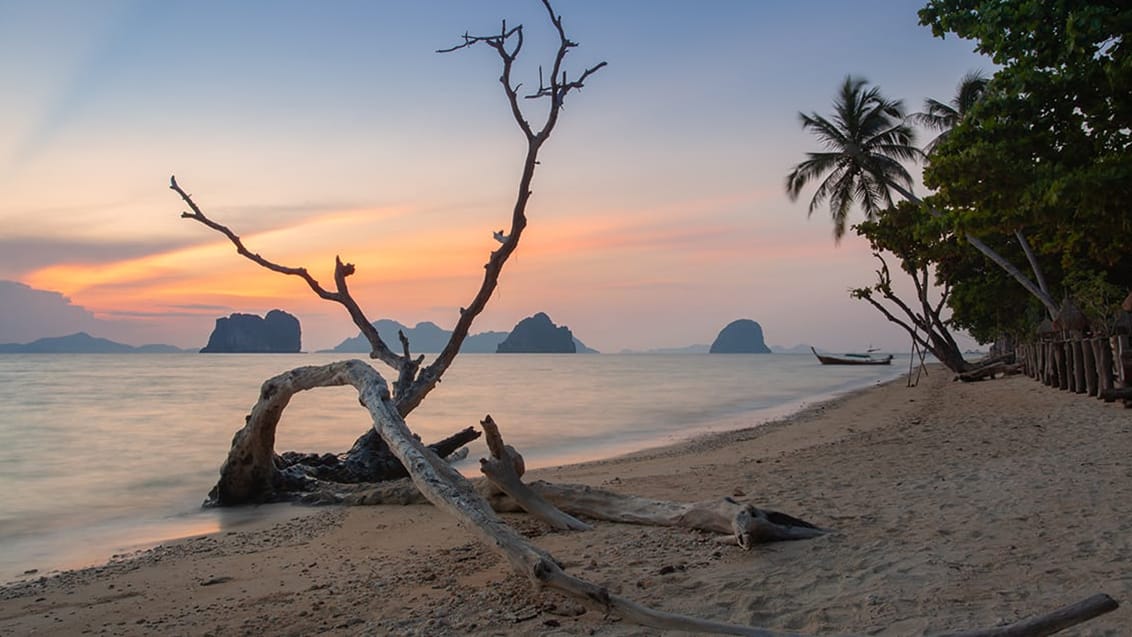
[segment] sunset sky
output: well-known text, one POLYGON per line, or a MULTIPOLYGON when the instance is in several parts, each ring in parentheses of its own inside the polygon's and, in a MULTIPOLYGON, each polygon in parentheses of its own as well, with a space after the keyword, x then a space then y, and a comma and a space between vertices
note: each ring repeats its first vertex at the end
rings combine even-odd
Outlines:
MULTIPOLYGON (((516 78, 531 88, 556 43, 536 0, 274 2, 7 0, 0 11, 0 279, 63 295, 38 294, 36 302, 15 302, 35 293, 11 284, 0 286, 0 343, 86 330, 122 342, 203 346, 217 316, 282 308, 301 318, 305 350, 329 347, 358 332, 342 308, 316 299, 299 279, 268 273, 236 255, 222 237, 178 216, 185 207, 167 185, 171 173, 212 217, 241 234, 249 248, 284 265, 305 266, 329 288, 335 254, 358 266, 351 288, 372 320, 433 321, 449 329, 477 290, 495 231, 508 225, 525 145, 498 85, 499 61, 486 47, 439 55, 464 33, 495 34, 502 18, 525 25, 526 42, 516 78)), ((910 338, 846 290, 871 282, 876 263, 864 243, 851 236, 835 246, 826 209, 807 219, 807 201, 789 202, 783 177, 816 143, 799 128, 797 111, 828 113, 837 84, 849 73, 864 76, 915 111, 926 97, 948 100, 963 73, 992 67, 967 41, 934 39, 915 17, 924 1, 714 2, 558 0, 567 31, 580 46, 567 57, 574 72, 603 60, 609 64, 567 101, 561 122, 542 154, 522 245, 504 272, 499 290, 473 331, 508 330, 521 318, 543 310, 590 346, 606 352, 708 343, 733 318, 758 320, 772 345, 812 344, 836 351, 872 345, 906 352, 910 338)), ((545 105, 532 100, 527 115, 537 126, 545 105)))

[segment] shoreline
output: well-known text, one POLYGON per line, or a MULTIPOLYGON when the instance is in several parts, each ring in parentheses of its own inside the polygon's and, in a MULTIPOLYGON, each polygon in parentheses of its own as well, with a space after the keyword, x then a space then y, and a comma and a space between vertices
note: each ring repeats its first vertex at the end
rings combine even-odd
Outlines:
MULTIPOLYGON (((0 555, 0 586, 63 572, 100 566, 121 555, 132 555, 163 544, 202 535, 220 533, 233 529, 252 528, 282 520, 309 514, 311 510, 301 507, 270 507, 209 510, 196 507, 191 509, 147 510, 134 515, 77 527, 47 528, 34 535, 16 535, 0 555)), ((531 470, 603 461, 672 446, 679 446, 703 436, 709 436, 757 426, 785 418, 814 404, 819 404, 846 394, 864 390, 886 380, 863 379, 816 395, 792 399, 762 408, 745 410, 689 424, 686 431, 661 433, 642 439, 618 439, 608 448, 591 447, 557 454, 558 458, 541 462, 528 456, 527 463, 531 470)), ((454 466, 468 477, 479 477, 477 458, 482 450, 474 446, 472 455, 454 466)), ((208 486, 202 485, 199 502, 208 486)))
MULTIPOLYGON (((935 365, 918 387, 906 389, 898 378, 813 404, 782 419, 603 460, 531 470, 529 478, 582 483, 646 497, 683 501, 735 496, 833 528, 836 533, 814 540, 756 547, 752 552, 715 545, 701 532, 603 523, 586 533, 553 533, 523 515, 504 517, 563 562, 568 571, 657 608, 740 623, 807 632, 910 634, 991 626, 1047 611, 1097 592, 1107 592, 1125 606, 1078 628, 1081 635, 1116 635, 1132 621, 1132 418, 1121 408, 1051 389, 1022 376, 971 384, 953 383, 944 369, 935 365)), ((0 586, 0 633, 227 634, 274 626, 280 634, 627 635, 650 634, 550 592, 538 593, 446 516, 429 506, 322 508, 289 521, 172 542, 107 565, 0 586)))

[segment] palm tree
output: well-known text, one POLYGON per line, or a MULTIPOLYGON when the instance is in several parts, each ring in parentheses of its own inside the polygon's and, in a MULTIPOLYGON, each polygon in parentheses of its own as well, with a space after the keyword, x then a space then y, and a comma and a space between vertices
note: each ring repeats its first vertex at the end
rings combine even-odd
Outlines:
MULTIPOLYGON (((796 201, 803 187, 825 175, 811 199, 808 215, 828 199, 834 226, 834 235, 837 242, 844 235, 848 214, 854 202, 858 203, 870 221, 893 203, 890 191, 895 191, 912 203, 923 204, 923 200, 912 192, 912 178, 901 162, 924 159, 924 153, 914 146, 914 132, 907 123, 900 101, 883 99, 877 87, 866 88, 866 80, 847 75, 835 100, 832 121, 815 113, 800 115, 803 129, 813 132, 826 147, 826 152, 807 153, 807 159, 796 166, 786 179, 786 190, 792 201, 796 201)), ((1042 302, 1051 316, 1056 316, 1059 309, 1045 286, 1034 283, 1014 265, 974 235, 964 233, 967 242, 993 261, 1042 302)), ((1040 272, 1024 237, 1017 232, 1034 272, 1040 272)), ((938 210, 928 207, 927 212, 935 217, 942 216, 938 210)), ((963 107, 962 116, 966 114, 968 106, 959 102, 963 107)))
POLYGON ((980 70, 969 72, 961 78, 954 96, 947 104, 931 98, 924 99, 924 112, 913 113, 908 119, 914 124, 941 132, 925 146, 924 153, 929 156, 948 134, 971 110, 974 106, 985 94, 989 80, 980 70))
POLYGON ((792 201, 796 201, 800 193, 810 182, 823 177, 810 202, 808 215, 828 200, 833 221, 835 241, 839 241, 844 235, 850 210, 856 202, 870 220, 893 203, 890 191, 894 189, 908 197, 913 180, 902 162, 921 158, 922 152, 914 146, 914 132, 906 123, 901 101, 884 99, 877 87, 866 87, 866 79, 847 75, 835 100, 832 121, 816 113, 799 113, 803 129, 814 133, 827 149, 823 152, 812 152, 787 176, 786 189, 792 201))

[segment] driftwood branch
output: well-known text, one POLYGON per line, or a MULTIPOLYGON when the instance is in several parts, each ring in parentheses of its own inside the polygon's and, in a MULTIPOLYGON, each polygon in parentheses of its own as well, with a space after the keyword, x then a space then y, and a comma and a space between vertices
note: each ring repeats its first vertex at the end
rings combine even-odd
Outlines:
MULTIPOLYGON (((292 500, 311 502, 334 500, 333 491, 348 485, 398 479, 409 474, 380 437, 366 437, 342 456, 288 452, 277 456, 274 450, 277 428, 283 412, 295 394, 315 388, 343 384, 341 379, 328 373, 325 367, 312 366, 297 368, 266 380, 261 386, 259 397, 246 419, 245 425, 233 437, 229 453, 221 467, 220 477, 205 501, 205 506, 223 506, 292 500)), ((445 458, 481 435, 470 427, 428 446, 435 454, 445 458)))
POLYGON ((550 554, 534 546, 501 520, 468 480, 426 448, 412 435, 393 403, 384 379, 371 367, 360 361, 354 360, 330 364, 311 371, 331 384, 351 384, 358 390, 360 402, 370 411, 374 427, 409 471, 413 484, 431 503, 455 517, 463 527, 504 557, 515 570, 526 575, 535 585, 552 587, 640 624, 666 630, 682 630, 694 632, 772 637, 785 633, 699 619, 653 610, 612 594, 607 589, 566 574, 550 554))
POLYGON ((779 512, 757 508, 729 497, 690 503, 681 503, 657 500, 621 494, 584 485, 556 484, 537 480, 529 485, 532 490, 554 505, 569 513, 594 519, 633 524, 680 527, 713 532, 733 536, 740 548, 749 549, 755 544, 771 542, 814 538, 829 532, 810 523, 779 512))
POLYGON ((489 415, 480 423, 491 455, 490 459, 480 459, 481 471, 487 479, 501 491, 509 496, 524 510, 557 530, 591 530, 591 526, 557 508, 523 483, 521 477, 525 469, 522 457, 513 447, 504 444, 497 425, 489 415))
POLYGON ((1107 594, 1099 593, 1075 603, 1058 609, 1050 613, 1034 617, 1005 626, 947 634, 940 637, 1040 637, 1051 635, 1117 609, 1119 604, 1107 594))

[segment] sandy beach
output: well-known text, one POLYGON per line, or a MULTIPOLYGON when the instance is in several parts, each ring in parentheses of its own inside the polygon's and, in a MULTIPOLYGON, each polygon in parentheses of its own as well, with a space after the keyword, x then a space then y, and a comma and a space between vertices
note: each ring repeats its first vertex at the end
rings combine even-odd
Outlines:
MULTIPOLYGON (((915 635, 1009 623, 1104 591, 1122 604, 1120 609, 1064 633, 1076 635, 1127 635, 1132 627, 1132 410, 1048 388, 1023 376, 970 384, 957 383, 939 366, 910 389, 902 379, 816 405, 782 421, 612 460, 534 471, 527 477, 598 486, 630 494, 684 502, 730 496, 798 516, 836 531, 818 539, 759 546, 750 552, 717 543, 704 532, 597 522, 590 532, 552 532, 522 514, 504 517, 561 561, 567 571, 655 608, 726 621, 817 634, 915 635)), ((0 635, 657 635, 551 591, 539 592, 445 515, 428 506, 322 507, 278 524, 176 541, 99 567, 55 574, 33 573, 0 589, 0 635)))

